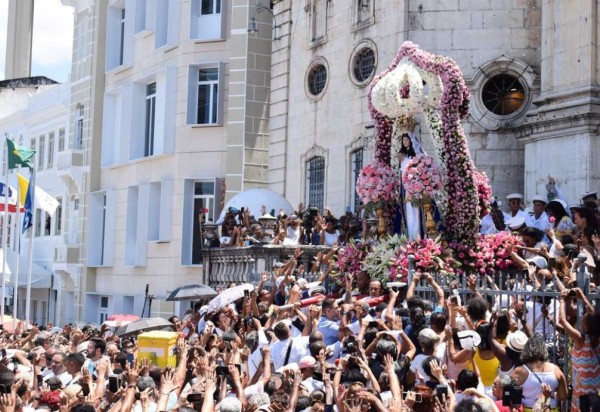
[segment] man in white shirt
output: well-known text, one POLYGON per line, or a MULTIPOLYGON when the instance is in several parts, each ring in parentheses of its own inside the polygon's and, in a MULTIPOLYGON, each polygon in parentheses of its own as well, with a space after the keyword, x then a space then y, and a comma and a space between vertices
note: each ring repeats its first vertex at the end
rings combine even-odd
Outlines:
MULTIPOLYGON (((526 222, 528 227, 534 227, 544 232, 552 227, 548 217, 544 210, 546 206, 546 200, 543 196, 537 195, 533 197, 533 213, 528 215, 526 222)), ((543 242, 550 245, 550 241, 545 234, 544 237, 543 242)))
POLYGON ((51 357, 49 369, 50 367, 51 372, 43 378, 43 381, 46 382, 51 378, 57 378, 61 381, 63 388, 71 381, 72 377, 68 372, 65 363, 67 356, 64 352, 57 352, 51 357))
POLYGON ((509 213, 505 214, 505 222, 512 218, 519 216, 527 220, 527 215, 521 208, 521 204, 523 199, 523 195, 519 193, 512 193, 507 196, 507 198, 509 205, 509 213))
POLYGON ((290 320, 283 320, 285 321, 280 321, 273 327, 273 331, 278 341, 274 343, 270 346, 271 356, 273 366, 276 371, 282 367, 290 363, 298 363, 304 352, 301 346, 300 346, 295 342, 295 338, 292 338, 291 331, 288 324, 290 320))

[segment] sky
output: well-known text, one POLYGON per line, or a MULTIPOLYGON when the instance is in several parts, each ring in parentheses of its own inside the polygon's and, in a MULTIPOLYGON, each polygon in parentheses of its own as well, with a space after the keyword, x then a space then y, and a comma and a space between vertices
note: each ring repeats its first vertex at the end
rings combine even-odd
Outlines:
MULTIPOLYGON (((67 81, 70 73, 73 32, 73 8, 62 5, 60 0, 35 0, 32 54, 32 76, 45 76, 62 83, 67 81)), ((0 79, 4 79, 5 71, 6 36, 8 7, 8 0, 0 0, 0 79)))

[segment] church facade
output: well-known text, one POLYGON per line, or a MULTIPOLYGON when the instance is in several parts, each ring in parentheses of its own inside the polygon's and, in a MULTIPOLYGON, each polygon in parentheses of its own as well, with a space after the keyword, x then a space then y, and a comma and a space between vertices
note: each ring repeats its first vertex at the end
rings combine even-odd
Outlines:
MULTIPOLYGON (((371 80, 388 66, 402 43, 408 40, 433 53, 451 57, 460 67, 471 93, 471 113, 463 124, 473 159, 478 169, 487 173, 496 196, 502 200, 508 193, 523 192, 527 207, 535 194, 544 194, 548 176, 553 176, 571 203, 577 202, 582 191, 597 189, 598 182, 595 96, 597 92, 596 2, 577 0, 569 3, 547 0, 414 0, 399 1, 355 0, 340 2, 325 0, 307 0, 302 2, 274 1, 273 46, 271 78, 269 177, 271 188, 285 195, 293 205, 299 202, 329 209, 337 216, 348 210, 356 210, 359 204, 354 193, 356 177, 361 167, 373 160, 373 124, 368 111, 367 97, 371 80)), ((433 154, 431 139, 423 119, 417 119, 416 133, 428 154, 433 154)))

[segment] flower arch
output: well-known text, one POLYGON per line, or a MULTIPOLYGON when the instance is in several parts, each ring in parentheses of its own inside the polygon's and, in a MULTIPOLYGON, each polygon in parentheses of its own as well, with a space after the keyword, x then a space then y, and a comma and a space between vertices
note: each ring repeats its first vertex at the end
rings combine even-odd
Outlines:
POLYGON ((377 160, 386 164, 390 164, 391 143, 395 119, 403 115, 422 113, 430 130, 436 152, 441 164, 443 187, 440 205, 442 211, 446 237, 450 240, 471 244, 476 241, 479 230, 479 214, 478 195, 474 179, 475 168, 470 155, 466 137, 460 123, 468 114, 470 98, 470 93, 465 84, 462 73, 454 61, 447 57, 428 53, 412 42, 404 42, 400 48, 397 55, 388 68, 374 78, 368 97, 368 107, 375 126, 376 147, 375 156, 377 160))

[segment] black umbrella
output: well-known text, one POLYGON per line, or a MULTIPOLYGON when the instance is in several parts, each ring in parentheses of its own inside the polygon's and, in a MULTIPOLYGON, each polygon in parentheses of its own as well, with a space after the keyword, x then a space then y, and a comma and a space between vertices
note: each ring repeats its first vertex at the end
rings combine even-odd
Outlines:
POLYGON ((218 295, 218 292, 208 286, 204 285, 187 285, 174 289, 167 298, 166 301, 177 301, 194 300, 198 300, 204 298, 212 298, 218 295))
POLYGON ((143 318, 123 326, 119 327, 115 333, 118 336, 122 336, 131 334, 139 332, 155 330, 160 330, 164 329, 168 327, 172 329, 175 328, 173 324, 167 320, 159 317, 152 318, 143 318))

